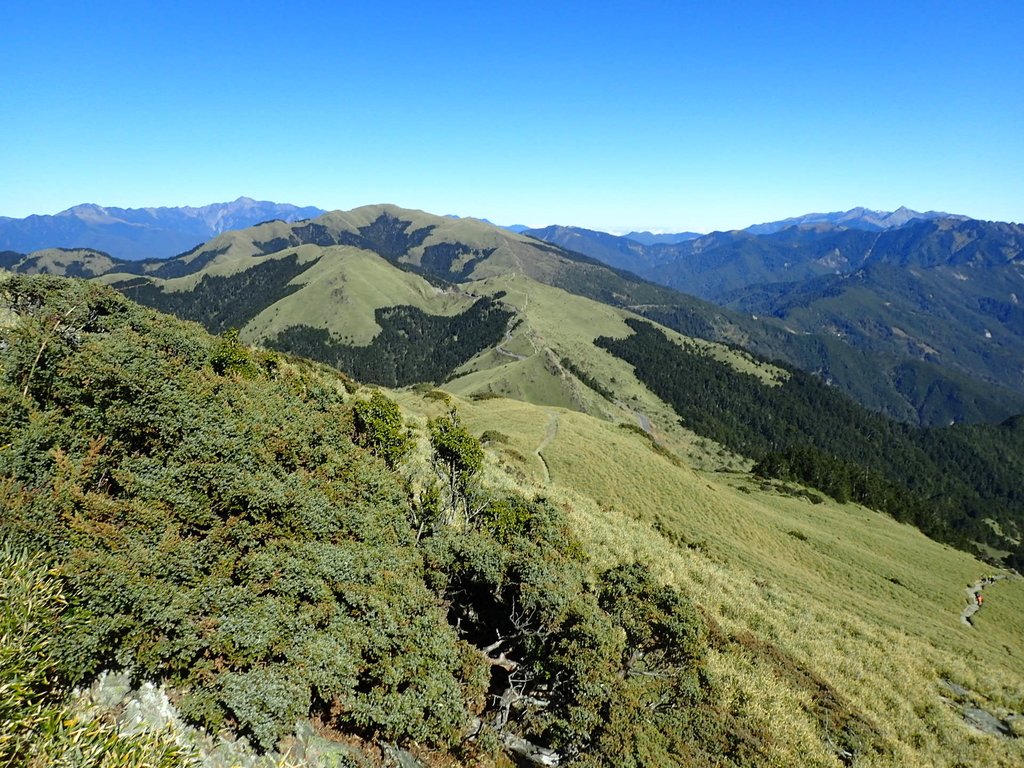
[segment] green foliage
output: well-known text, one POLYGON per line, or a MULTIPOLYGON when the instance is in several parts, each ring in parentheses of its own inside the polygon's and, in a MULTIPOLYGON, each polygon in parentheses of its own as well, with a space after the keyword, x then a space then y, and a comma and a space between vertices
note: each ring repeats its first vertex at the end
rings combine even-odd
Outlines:
POLYGON ((239 339, 239 330, 231 329, 220 335, 210 357, 210 363, 216 373, 223 375, 231 373, 236 373, 246 378, 253 378, 262 373, 272 375, 279 367, 278 357, 274 353, 254 351, 243 345, 239 339))
POLYGON ((476 697, 463 648, 423 581, 401 482, 350 441, 342 396, 309 371, 286 369, 273 376, 254 365, 251 377, 216 374, 209 362, 225 344, 177 321, 140 309, 101 286, 15 278, 5 285, 20 310, 18 324, 4 331, 0 394, 4 451, 0 451, 0 533, 31 549, 53 554, 66 581, 69 604, 62 642, 55 650, 59 671, 74 683, 87 681, 104 668, 129 667, 138 678, 165 681, 181 693, 180 708, 193 721, 213 727, 232 724, 267 749, 292 728, 296 717, 313 712, 338 727, 381 738, 445 745, 458 737, 467 717, 466 701, 476 697), (52 334, 34 370, 24 406, 19 385, 23 385, 55 311, 82 304, 87 310, 71 334, 52 334))
POLYGON ((1019 477, 1024 468, 1024 432, 1011 421, 999 426, 961 426, 942 429, 915 429, 868 411, 812 376, 793 369, 779 386, 767 386, 754 376, 740 372, 696 348, 679 347, 648 323, 628 321, 636 334, 623 340, 600 338, 595 343, 634 365, 638 377, 677 411, 684 426, 758 462, 754 470, 763 476, 798 481, 814 487, 841 501, 854 500, 914 524, 933 538, 967 548, 972 540, 1006 545, 984 520, 994 518, 1011 537, 1024 528, 1024 500, 1019 491, 1019 477))
POLYGON ((78 768, 176 768, 194 764, 190 755, 176 745, 172 737, 164 733, 141 732, 129 737, 124 735, 112 723, 75 710, 66 687, 62 685, 53 656, 54 646, 61 641, 60 630, 66 603, 58 580, 41 559, 13 549, 6 541, 0 544, 0 766, 74 765, 78 768))
POLYGON ((376 309, 375 320, 382 330, 367 347, 344 344, 325 329, 302 325, 288 328, 267 342, 270 347, 324 362, 363 381, 393 387, 425 382, 441 382, 455 369, 481 351, 501 341, 511 313, 503 308, 494 297, 484 297, 475 302, 468 310, 454 316, 430 315, 413 306, 395 306, 376 309))
POLYGON ((1019 573, 1024 574, 1024 545, 1023 545, 1013 552, 1007 557, 1005 562, 1006 566, 1014 569, 1019 573))
POLYGON ((463 637, 490 660, 490 697, 497 703, 489 721, 497 731, 523 736, 531 742, 556 751, 573 764, 656 766, 729 763, 736 757, 731 747, 720 748, 729 733, 728 721, 713 709, 709 687, 701 672, 706 641, 705 625, 690 602, 678 591, 656 582, 646 567, 636 564, 611 569, 590 581, 586 560, 561 511, 548 502, 512 496, 492 501, 475 521, 478 526, 458 533, 448 528, 424 543, 430 582, 448 600, 453 620, 463 637))
POLYGON ((598 592, 600 605, 626 632, 631 656, 626 665, 641 664, 654 667, 684 664, 700 658, 706 645, 702 623, 691 603, 675 590, 656 582, 648 569, 636 563, 612 568, 602 574, 598 592))
MULTIPOLYGON (((164 682, 174 691, 183 717, 212 729, 232 728, 267 750, 307 715, 362 738, 450 748, 464 739, 470 719, 477 715, 496 738, 520 734, 584 764, 677 765, 732 760, 730 751, 712 747, 729 729, 701 672, 703 623, 685 596, 656 582, 644 568, 633 565, 594 576, 563 512, 548 501, 485 494, 478 483, 485 454, 453 410, 429 424, 434 466, 444 483, 426 487, 413 511, 402 479, 351 441, 341 387, 313 367, 280 364, 271 372, 229 336, 211 339, 189 326, 134 306, 110 290, 78 283, 13 279, 7 286, 19 311, 17 324, 2 331, 6 354, 0 372, 0 536, 53 558, 66 585, 67 609, 61 616, 60 644, 52 647, 53 672, 70 683, 86 683, 102 669, 129 668, 137 679, 164 682), (81 307, 72 333, 49 333, 62 307, 81 307), (432 530, 422 541, 408 523, 418 513, 432 530)), ((394 450, 405 434, 395 405, 380 395, 350 416, 369 447, 394 450)))
POLYGON ((493 500, 486 506, 480 516, 480 525, 488 530, 495 539, 506 544, 512 541, 517 537, 528 535, 531 531, 532 527, 536 520, 534 506, 525 499, 519 496, 507 496, 503 498, 493 500))
POLYGON ((411 433, 404 425, 400 410, 397 404, 379 391, 374 391, 369 400, 360 400, 355 402, 352 409, 356 443, 383 459, 390 468, 395 468, 413 446, 411 433))
POLYGON ((441 484, 442 502, 450 525, 461 519, 467 525, 479 511, 476 507, 479 490, 475 480, 482 467, 484 455, 480 441, 472 435, 462 423, 456 410, 452 408, 447 414, 429 421, 428 428, 432 452, 431 463, 441 484))

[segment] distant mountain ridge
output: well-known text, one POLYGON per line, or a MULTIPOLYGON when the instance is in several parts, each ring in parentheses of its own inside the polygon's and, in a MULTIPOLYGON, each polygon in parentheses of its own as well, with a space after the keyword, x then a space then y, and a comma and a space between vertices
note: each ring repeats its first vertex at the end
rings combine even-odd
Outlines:
POLYGON ((810 213, 773 222, 768 222, 747 227, 744 231, 756 235, 775 233, 793 226, 816 224, 825 224, 852 229, 860 229, 870 231, 881 231, 901 227, 917 219, 922 220, 945 219, 967 220, 969 217, 937 211, 919 212, 903 206, 891 212, 856 207, 844 212, 818 213, 810 213))
POLYGON ((944 423, 942 414, 950 414, 951 389, 919 366, 926 363, 974 380, 1002 399, 1007 388, 1024 394, 1024 225, 980 221, 957 216, 935 218, 904 209, 882 216, 856 208, 840 216, 845 223, 812 222, 810 214, 803 222, 761 235, 748 230, 718 232, 680 243, 645 246, 629 239, 576 228, 547 228, 529 233, 654 281, 753 317, 779 319, 790 333, 833 337, 844 346, 897 361, 891 380, 916 405, 922 423, 944 423))
MULTIPOLYGON (((501 319, 495 303, 473 307, 480 288, 463 290, 459 286, 486 280, 529 280, 646 317, 685 335, 740 346, 770 360, 781 360, 814 374, 873 409, 912 423, 994 422, 1024 411, 1024 395, 1014 381, 1008 389, 917 356, 879 354, 849 345, 841 336, 818 329, 798 332, 783 320, 725 309, 656 284, 582 254, 473 219, 444 217, 380 204, 293 223, 274 221, 222 234, 176 258, 123 262, 95 252, 50 250, 26 255, 0 252, 1 266, 16 272, 78 275, 115 284, 135 299, 204 323, 211 331, 240 328, 246 340, 279 343, 383 383, 408 380, 402 368, 412 358, 403 339, 430 339, 412 346, 414 354, 459 339, 449 358, 438 354, 430 377, 440 380, 451 373, 450 359, 501 342, 501 319), (402 354, 378 354, 369 347, 378 337, 402 354)), ((584 371, 591 366, 566 346, 545 357, 523 342, 492 353, 504 361, 526 355, 520 383, 523 392, 537 392, 539 387, 562 392, 562 356, 584 371)), ((540 335, 548 339, 561 332, 569 311, 567 293, 550 304, 551 326, 540 335)), ((646 249, 641 244, 605 233, 592 233, 628 249, 646 249)), ((547 394, 541 402, 568 408, 571 399, 547 394)), ((718 233, 713 239, 767 239, 741 233, 718 233)), ((580 310, 582 326, 592 328, 596 309, 580 310)), ((521 286, 507 285, 498 290, 522 291, 521 286)), ((841 230, 871 239, 875 234, 841 230)))
POLYGON ((692 232, 664 233, 653 233, 649 231, 632 231, 623 236, 626 238, 645 245, 666 244, 672 244, 700 237, 702 233, 692 232))
POLYGON ((89 204, 78 205, 54 215, 34 215, 21 219, 0 217, 0 249, 26 253, 51 248, 91 249, 102 251, 120 259, 137 260, 149 258, 167 258, 185 251, 226 231, 249 227, 264 221, 277 219, 292 222, 321 215, 325 211, 313 206, 302 207, 241 197, 233 201, 197 207, 118 208, 89 204))
MULTIPOLYGON (((293 222, 322 215, 326 210, 313 206, 302 207, 240 197, 234 201, 200 206, 123 208, 84 203, 52 215, 31 215, 21 219, 0 216, 0 250, 28 253, 51 248, 90 249, 101 251, 120 259, 170 258, 226 231, 246 228, 270 220, 293 222)), ((966 217, 932 211, 921 213, 904 207, 888 212, 858 207, 844 212, 814 213, 751 226, 741 231, 756 235, 778 232, 793 226, 824 224, 851 229, 881 231, 902 226, 916 219, 954 218, 963 221, 966 217)), ((615 235, 576 227, 556 225, 534 230, 518 223, 501 227, 515 233, 525 233, 590 255, 595 246, 607 249, 615 235), (564 242, 570 233, 604 240, 603 246, 564 242)), ((671 246, 707 236, 694 232, 662 233, 632 231, 620 238, 648 247, 671 246)), ((628 269, 636 268, 624 261, 615 265, 628 269)), ((599 258, 614 257, 608 252, 599 258)))

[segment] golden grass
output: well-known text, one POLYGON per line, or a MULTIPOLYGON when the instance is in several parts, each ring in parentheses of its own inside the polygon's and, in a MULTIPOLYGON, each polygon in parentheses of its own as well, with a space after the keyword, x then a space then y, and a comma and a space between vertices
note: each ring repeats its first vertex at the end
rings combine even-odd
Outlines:
MULTIPOLYGON (((1024 710, 1024 580, 1004 581, 986 588, 987 602, 973 629, 959 622, 966 587, 992 568, 964 553, 929 540, 913 528, 856 505, 816 504, 764 487, 745 474, 696 471, 657 453, 646 438, 579 412, 505 400, 457 403, 466 421, 475 432, 499 432, 508 439, 490 447, 489 483, 531 486, 564 506, 598 567, 635 559, 651 563, 664 579, 683 588, 730 637, 749 631, 825 681, 880 734, 870 751, 859 756, 860 766, 1014 766, 1024 764, 1024 740, 1002 739, 973 731, 942 697, 941 676, 971 689, 971 701, 996 712, 1024 710), (542 452, 550 470, 550 484, 536 454, 554 418, 558 431, 542 452)), ((828 742, 834 735, 812 713, 807 691, 784 677, 753 650, 734 644, 712 650, 708 662, 725 708, 750 726, 774 734, 768 753, 771 765, 839 765, 828 742)), ((409 391, 397 394, 405 409, 422 417, 445 406, 409 391)))
POLYGON ((26 274, 43 274, 64 275, 68 266, 73 264, 92 275, 108 270, 114 265, 114 260, 109 256, 89 248, 73 249, 50 248, 33 251, 29 256, 37 262, 26 274))
POLYGON ((323 248, 303 246, 287 252, 299 252, 301 262, 319 256, 319 262, 293 280, 302 288, 273 304, 247 323, 242 332, 243 339, 254 342, 273 337, 288 327, 303 324, 326 329, 350 344, 367 346, 381 330, 375 319, 375 309, 395 305, 411 305, 433 315, 452 315, 467 310, 475 299, 463 293, 439 290, 417 275, 397 269, 376 254, 346 246, 323 248))

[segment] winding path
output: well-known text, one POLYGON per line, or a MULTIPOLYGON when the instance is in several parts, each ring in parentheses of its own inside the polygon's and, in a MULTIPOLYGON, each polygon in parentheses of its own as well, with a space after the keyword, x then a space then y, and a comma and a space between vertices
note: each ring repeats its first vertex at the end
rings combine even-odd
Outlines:
POLYGON ((499 354, 513 359, 519 361, 527 359, 530 356, 510 352, 504 348, 504 345, 511 341, 513 327, 520 315, 516 313, 509 319, 504 338, 499 344, 494 347, 495 351, 499 354))
POLYGON ((978 597, 986 585, 1011 577, 1006 574, 1002 573, 989 577, 983 578, 974 584, 965 588, 965 593, 968 600, 968 604, 961 613, 961 619, 962 623, 968 626, 974 626, 971 617, 980 610, 982 606, 978 602, 978 597))
POLYGON ((525 299, 522 311, 513 307, 515 311, 508 321, 504 338, 494 349, 499 354, 520 361, 528 359, 530 356, 510 352, 503 347, 512 340, 512 332, 514 327, 528 307, 529 303, 529 294, 524 292, 525 299))
POLYGON ((615 399, 614 403, 618 406, 632 415, 636 420, 638 426, 654 440, 658 442, 654 434, 651 420, 646 414, 631 407, 627 403, 620 399, 615 399))
POLYGON ((550 469, 547 462, 542 453, 556 437, 558 425, 558 418, 557 414, 551 414, 549 419, 545 436, 534 452, 541 463, 544 475, 544 481, 547 485, 551 483, 551 476, 550 469))

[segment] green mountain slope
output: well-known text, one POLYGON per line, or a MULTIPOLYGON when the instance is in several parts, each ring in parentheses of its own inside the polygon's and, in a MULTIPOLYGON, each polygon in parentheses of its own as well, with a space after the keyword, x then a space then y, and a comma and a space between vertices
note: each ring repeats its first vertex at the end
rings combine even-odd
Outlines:
POLYGON ((472 397, 511 396, 535 403, 573 408, 613 421, 628 421, 652 433, 657 423, 663 443, 700 465, 709 463, 697 441, 712 440, 719 464, 743 468, 764 460, 769 451, 787 452, 787 463, 774 468, 834 494, 851 483, 845 476, 861 468, 880 479, 841 493, 913 522, 935 537, 966 547, 985 545, 1002 554, 1014 550, 1024 519, 1005 472, 984 492, 957 462, 939 464, 925 458, 906 430, 882 417, 869 415, 821 382, 852 381, 881 408, 893 392, 906 404, 912 396, 931 418, 949 421, 951 412, 985 421, 1024 404, 1003 392, 937 373, 925 360, 915 369, 894 362, 892 380, 879 376, 869 356, 837 340, 797 334, 748 320, 742 326, 724 311, 707 312, 706 305, 563 250, 471 220, 449 220, 377 206, 292 225, 277 222, 225 235, 181 260, 198 268, 174 278, 106 276, 134 300, 201 322, 216 333, 238 326, 244 339, 323 361, 361 379, 388 386, 446 382, 451 391, 472 397), (667 383, 650 377, 694 345, 693 338, 723 337, 755 348, 776 345, 809 361, 828 353, 834 367, 798 379, 800 387, 780 387, 790 408, 771 403, 768 391, 791 374, 762 367, 748 355, 718 347, 699 346, 729 374, 700 383, 695 393, 726 399, 705 412, 706 420, 691 418, 704 401, 686 392, 678 399, 685 366, 667 383), (642 344, 631 357, 606 340, 631 337, 641 316, 661 321, 667 347, 642 344), (792 453, 809 447, 822 454, 809 469, 793 470, 792 453), (748 380, 755 382, 752 398, 765 413, 727 395, 748 380), (847 416, 822 432, 816 409, 847 416), (864 443, 857 434, 861 428, 875 437, 864 443), (834 453, 842 463, 822 469, 834 453), (747 420, 752 429, 736 431, 747 420))
POLYGON ((24 254, 11 251, 0 253, 0 268, 25 274, 50 274, 74 277, 95 277, 108 272, 119 264, 118 260, 102 252, 86 248, 51 248, 24 254))
POLYGON ((1024 392, 1024 327, 1019 302, 1024 292, 1024 229, 1018 225, 951 218, 912 221, 882 232, 838 227, 826 223, 790 227, 758 236, 754 230, 718 233, 682 243, 646 247, 613 236, 565 228, 539 231, 538 235, 567 245, 663 284, 707 298, 740 312, 782 320, 784 329, 814 337, 813 347, 828 335, 859 352, 865 364, 885 371, 886 384, 851 383, 852 372, 835 375, 835 370, 855 355, 787 349, 772 350, 772 341, 755 341, 758 351, 776 355, 807 370, 819 372, 865 404, 898 416, 891 406, 900 397, 913 404, 921 424, 991 420, 991 401, 1001 401, 1015 411, 1024 392))
MULTIPOLYGON (((853 346, 875 353, 900 357, 910 362, 927 362, 958 373, 962 377, 974 377, 1000 389, 1024 390, 1024 311, 1018 303, 1024 294, 1024 277, 1021 264, 985 265, 974 262, 961 265, 943 264, 931 267, 903 266, 885 262, 870 265, 847 276, 830 276, 794 285, 774 285, 750 288, 728 297, 730 306, 779 318, 795 329, 824 328, 853 346)), ((900 386, 922 386, 913 377, 900 386)))
MULTIPOLYGON (((0 408, 0 539, 5 548, 23 549, 60 575, 67 604, 57 605, 45 641, 61 638, 48 663, 63 684, 89 684, 102 670, 128 666, 134 679, 167 685, 183 718, 209 730, 246 735, 261 752, 275 749, 302 720, 367 751, 395 741, 427 753, 429 759, 489 765, 507 764, 502 753, 544 750, 556 762, 616 763, 638 754, 638 765, 754 765, 764 758, 760 739, 718 705, 716 685, 705 673, 709 629, 687 596, 634 559, 612 564, 594 561, 572 531, 564 510, 526 488, 487 487, 479 477, 484 456, 481 447, 452 411, 426 425, 432 452, 400 475, 396 464, 416 446, 393 404, 378 395, 352 404, 352 380, 238 344, 233 335, 212 338, 191 325, 142 309, 100 285, 20 276, 6 281, 2 290, 17 319, 4 329, 0 408)), ((842 738, 853 745, 870 734, 858 720, 842 738)), ((3 676, 0 695, 17 688, 3 676)), ((0 643, 9 659, 9 634, 0 643)))
MULTIPOLYGON (((963 724, 945 680, 955 680, 974 696, 981 687, 1013 710, 1021 699, 1019 652, 1024 581, 999 581, 991 588, 975 629, 960 623, 959 613, 965 604, 962 585, 975 583, 988 567, 960 552, 934 543, 912 528, 853 504, 808 499, 798 488, 727 472, 696 472, 662 453, 643 435, 577 412, 502 399, 459 403, 468 424, 485 437, 497 461, 494 477, 534 483, 568 510, 587 548, 612 562, 622 559, 654 557, 664 577, 700 596, 699 603, 732 639, 711 653, 712 675, 727 686, 723 701, 748 724, 760 723, 776 736, 765 744, 768 760, 778 765, 841 765, 826 734, 855 710, 882 732, 879 753, 857 752, 854 765, 1012 765, 1022 741, 983 737, 963 724), (827 700, 839 706, 829 712, 827 700)), ((440 412, 444 404, 410 391, 397 395, 404 408, 426 417, 440 412)))
MULTIPOLYGON (((57 566, 66 602, 49 630, 55 674, 72 683, 89 682, 99 670, 128 664, 136 680, 164 684, 184 718, 226 735, 244 733, 263 749, 286 749, 296 721, 353 760, 368 759, 397 742, 428 764, 508 767, 510 754, 540 748, 561 765, 889 766, 1017 765, 1024 757, 1013 714, 1024 711, 1020 665, 1024 580, 1002 580, 989 587, 973 628, 960 622, 963 589, 992 568, 860 506, 810 498, 804 489, 739 473, 695 471, 648 436, 581 412, 499 398, 458 401, 438 391, 395 393, 404 415, 330 369, 204 334, 198 327, 140 308, 101 285, 43 277, 13 277, 2 286, 14 319, 3 327, 0 379, 0 538, 57 566), (1010 735, 998 738, 969 729, 964 715, 986 711, 1010 735), (431 485, 447 476, 457 496, 431 485)), ((491 287, 525 306, 557 300, 556 290, 520 279, 491 287)), ((630 326, 610 308, 593 330, 575 323, 575 341, 630 326)), ((530 338, 505 342, 520 355, 552 331, 539 311, 530 338)), ((762 389, 779 390, 779 373, 746 361, 762 389)))
POLYGON ((636 376, 661 398, 672 405, 686 427, 758 462, 754 472, 765 476, 799 480, 844 501, 850 498, 911 522, 936 539, 967 546, 971 540, 1010 550, 1024 537, 1024 505, 1019 497, 1019 477, 1024 468, 1024 440, 1012 424, 923 430, 906 427, 869 412, 802 372, 792 370, 776 387, 769 387, 756 377, 721 363, 698 348, 675 345, 657 328, 646 323, 630 321, 634 334, 624 339, 600 338, 595 343, 635 366, 636 376))
MULTIPOLYGON (((451 219, 388 206, 369 206, 297 223, 269 222, 244 230, 225 233, 173 260, 132 263, 117 262, 96 279, 115 284, 141 302, 199 321, 215 332, 236 326, 249 341, 283 338, 309 352, 324 331, 333 346, 332 359, 355 361, 383 325, 375 313, 388 307, 408 306, 390 319, 407 329, 392 335, 392 354, 415 343, 408 340, 433 323, 413 310, 449 317, 453 329, 474 301, 460 286, 470 281, 517 274, 569 292, 638 313, 685 335, 741 346, 767 359, 779 359, 821 377, 866 406, 901 420, 929 425, 965 421, 997 422, 1024 410, 1024 394, 1006 384, 976 381, 974 374, 925 359, 908 359, 895 348, 858 348, 837 334, 801 331, 780 320, 729 311, 609 267, 587 257, 471 219, 451 219), (336 311, 341 304, 355 311, 336 311)), ((420 378, 435 379, 452 374, 447 365, 459 365, 499 340, 495 333, 459 345, 420 378)), ((381 383, 397 384, 394 371, 378 377, 381 383)), ((371 379, 378 374, 365 366, 356 372, 371 379)), ((439 338, 439 325, 424 338, 439 338)))

